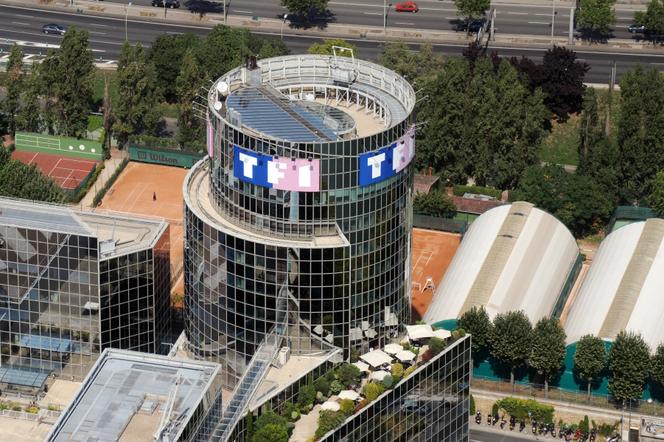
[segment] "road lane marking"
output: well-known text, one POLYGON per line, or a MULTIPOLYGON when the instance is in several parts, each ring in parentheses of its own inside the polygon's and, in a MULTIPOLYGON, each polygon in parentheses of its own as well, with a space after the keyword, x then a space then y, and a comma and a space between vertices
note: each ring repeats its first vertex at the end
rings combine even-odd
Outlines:
POLYGON ((528 13, 524 12, 518 12, 508 11, 507 14, 510 15, 528 15, 528 13))
POLYGON ((92 31, 87 31, 91 34, 102 35, 106 35, 108 34, 104 32, 92 31))
POLYGON ((234 12, 246 14, 253 14, 253 11, 241 10, 239 10, 235 9, 234 12))
POLYGON ((93 23, 88 24, 91 26, 102 27, 106 27, 104 28, 112 27, 109 25, 93 23))
POLYGON ((395 22, 395 24, 400 25, 404 25, 411 26, 415 24, 411 22, 395 22))
POLYGON ((13 24, 25 26, 32 26, 28 23, 12 21, 11 23, 13 24))
POLYGON ((550 25, 550 23, 548 22, 532 22, 530 21, 526 23, 531 24, 535 24, 546 25, 550 25))
POLYGON ((444 17, 445 19, 450 20, 457 20, 460 18, 457 16, 453 17, 444 17))
POLYGON ((382 15, 382 13, 376 12, 363 12, 364 15, 378 15, 378 16, 382 15))
POLYGON ((15 14, 16 17, 27 18, 29 18, 33 19, 37 17, 35 16, 21 14, 15 14))

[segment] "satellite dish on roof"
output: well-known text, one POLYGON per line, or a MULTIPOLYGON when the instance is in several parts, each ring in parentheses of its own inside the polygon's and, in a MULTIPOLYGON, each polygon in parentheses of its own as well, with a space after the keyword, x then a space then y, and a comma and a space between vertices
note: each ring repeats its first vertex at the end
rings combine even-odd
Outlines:
POLYGON ((222 103, 219 101, 215 101, 213 105, 213 106, 216 111, 220 111, 222 108, 222 103))
POLYGON ((217 83, 216 88, 219 93, 225 96, 226 95, 228 94, 229 88, 228 84, 226 82, 222 81, 221 81, 217 83))

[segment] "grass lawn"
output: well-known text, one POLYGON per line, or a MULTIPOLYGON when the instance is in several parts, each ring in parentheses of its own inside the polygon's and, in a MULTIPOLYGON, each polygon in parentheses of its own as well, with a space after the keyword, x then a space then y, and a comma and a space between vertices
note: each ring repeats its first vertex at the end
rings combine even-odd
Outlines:
POLYGON ((540 160, 544 162, 556 164, 577 166, 579 162, 578 153, 578 146, 580 142, 579 126, 580 122, 579 116, 574 115, 565 123, 560 123, 554 122, 551 133, 543 142, 540 152, 540 160))
POLYGON ((102 127, 103 125, 103 117, 98 115, 89 115, 88 118, 87 132, 92 132, 102 127))
POLYGON ((471 213, 461 212, 457 211, 453 219, 466 222, 471 223, 476 219, 480 216, 479 215, 471 213))
POLYGON ((178 119, 178 110, 176 104, 171 104, 163 102, 158 104, 157 105, 157 110, 160 116, 169 118, 173 118, 178 119))
POLYGON ((117 81, 117 71, 96 69, 94 73, 93 92, 93 101, 100 106, 103 104, 104 88, 105 83, 104 81, 107 77, 109 84, 109 94, 111 99, 111 103, 117 103, 119 95, 117 81))

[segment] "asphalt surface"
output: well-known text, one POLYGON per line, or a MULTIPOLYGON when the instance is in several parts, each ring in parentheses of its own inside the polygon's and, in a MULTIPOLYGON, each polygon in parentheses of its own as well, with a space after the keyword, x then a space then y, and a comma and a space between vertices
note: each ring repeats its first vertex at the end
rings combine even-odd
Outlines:
POLYGON ((559 440, 548 436, 540 436, 536 438, 526 433, 519 433, 518 431, 500 430, 486 430, 480 429, 476 426, 471 424, 470 433, 470 437, 469 435, 470 442, 521 442, 538 440, 542 442, 553 441, 558 441, 559 440))
MULTIPOLYGON (((317 20, 337 23, 376 26, 383 26, 386 11, 386 26, 408 29, 454 30, 460 23, 452 0, 418 0, 419 13, 400 13, 395 11, 393 6, 385 9, 383 0, 330 0, 327 14, 320 16, 317 20)), ((505 5, 501 4, 495 6, 497 13, 495 25, 497 32, 508 34, 546 36, 551 36, 552 13, 555 12, 554 25, 554 34, 559 37, 568 35, 570 15, 570 8, 557 7, 554 12, 553 6, 505 5)), ((281 6, 280 0, 226 0, 227 14, 251 17, 280 18, 288 11, 281 6)), ((633 11, 617 11, 617 20, 612 35, 616 38, 626 39, 634 37, 626 30, 633 21, 633 11)), ((223 0, 213 2, 205 0, 180 0, 184 9, 223 12, 223 0)), ((132 4, 150 6, 152 0, 130 0, 132 4)), ((112 2, 126 4, 128 0, 105 0, 112 2)), ((388 4, 396 4, 398 0, 388 0, 388 4)))
MULTIPOLYGON (((102 17, 0 5, 0 15, 3 26, 0 27, 0 50, 8 51, 13 42, 21 42, 28 54, 45 54, 50 47, 58 47, 62 37, 42 34, 41 29, 44 24, 53 23, 84 28, 90 32, 90 44, 95 57, 100 60, 117 60, 121 47, 125 40, 125 20, 116 18, 102 17)), ((585 80, 591 83, 608 83, 612 64, 616 63, 618 77, 627 70, 639 64, 650 65, 664 71, 664 54, 610 52, 601 52, 577 50, 578 57, 590 65, 591 69, 585 80)), ((190 32, 204 36, 210 29, 193 26, 154 23, 129 19, 126 23, 126 36, 131 43, 139 42, 149 48, 156 37, 164 33, 175 34, 190 32)), ((500 56, 517 57, 526 56, 539 62, 546 49, 514 47, 492 47, 488 50, 496 50, 500 56)), ((363 39, 352 41, 358 48, 358 56, 370 60, 376 60, 381 50, 382 42, 363 39)), ((284 40, 293 53, 304 53, 311 44, 321 39, 315 37, 295 36, 284 36, 284 40)), ((450 56, 460 56, 464 44, 435 44, 434 51, 450 56)), ((266 37, 278 39, 278 35, 267 34, 266 37)))

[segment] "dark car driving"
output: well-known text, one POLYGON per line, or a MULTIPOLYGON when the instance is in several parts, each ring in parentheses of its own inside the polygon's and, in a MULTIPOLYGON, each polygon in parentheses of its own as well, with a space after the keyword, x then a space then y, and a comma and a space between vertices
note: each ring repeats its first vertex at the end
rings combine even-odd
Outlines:
POLYGON ((152 0, 152 6, 157 7, 164 7, 173 9, 178 8, 180 7, 180 3, 179 0, 152 0))
POLYGON ((645 33, 647 32, 647 28, 643 25, 639 24, 633 24, 628 27, 628 31, 631 33, 645 33))
POLYGON ((64 26, 56 24, 47 24, 42 27, 42 32, 46 34, 52 34, 63 35, 66 33, 66 29, 64 26))
POLYGON ((485 17, 480 19, 475 19, 469 22, 468 20, 463 20, 457 27, 457 31, 466 31, 472 33, 476 33, 480 31, 484 26, 486 21, 485 17))

